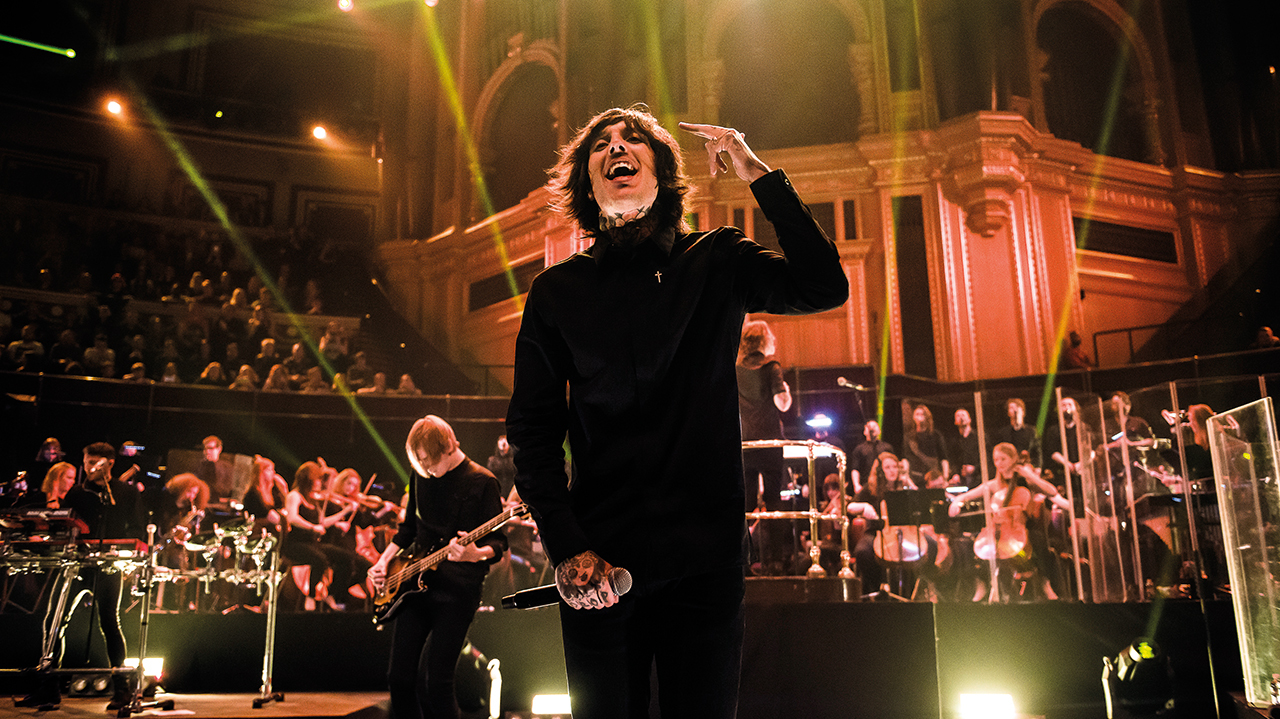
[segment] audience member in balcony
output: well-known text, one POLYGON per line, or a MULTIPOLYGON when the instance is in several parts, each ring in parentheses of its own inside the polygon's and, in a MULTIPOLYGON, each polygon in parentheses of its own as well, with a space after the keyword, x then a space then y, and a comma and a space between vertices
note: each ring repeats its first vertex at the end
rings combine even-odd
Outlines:
POLYGON ((224 387, 228 384, 228 379, 225 374, 221 362, 213 361, 206 366, 194 383, 195 385, 207 386, 224 387))
POLYGON ((247 312, 252 310, 252 303, 249 297, 248 291, 244 288, 237 287, 232 292, 228 303, 238 312, 247 312))
POLYGON ((201 283, 198 292, 192 299, 193 302, 202 306, 211 307, 220 305, 221 301, 217 295, 216 287, 213 280, 206 278, 201 283))
POLYGON ((111 316, 117 318, 123 318, 125 309, 131 299, 125 279, 119 272, 111 275, 109 282, 109 290, 101 296, 101 304, 107 307, 111 316))
POLYGON ((230 389, 237 390, 254 390, 258 388, 259 383, 258 376, 252 365, 246 364, 242 364, 237 374, 229 386, 230 389))
POLYGON ((955 430, 949 438, 951 476, 948 483, 952 485, 963 485, 971 488, 977 486, 980 481, 979 471, 982 449, 978 441, 977 433, 972 426, 972 420, 969 411, 963 407, 957 409, 954 414, 954 424, 955 430))
POLYGON ((75 332, 70 329, 64 329, 60 334, 57 342, 50 346, 48 356, 51 371, 64 372, 66 365, 71 362, 78 362, 83 355, 83 350, 77 341, 75 332))
POLYGON ((243 348, 260 347, 263 340, 274 337, 275 332, 274 325, 270 314, 266 309, 256 306, 251 309, 251 315, 246 324, 246 331, 244 337, 243 348))
POLYGON ((409 396, 421 396, 422 392, 416 386, 411 376, 407 373, 401 375, 398 387, 394 390, 394 394, 409 396))
POLYGON ((388 393, 387 380, 386 372, 378 372, 374 374, 373 385, 359 389, 356 393, 360 395, 384 395, 388 393))
MULTIPOLYGON (((903 459, 908 462, 910 478, 916 485, 922 485, 924 475, 930 471, 939 471, 944 476, 950 476, 950 465, 947 445, 941 434, 935 428, 931 411, 927 406, 922 403, 912 407, 904 437, 904 446, 903 459)), ((904 408, 910 405, 904 401, 904 408)))
POLYGON ((220 273, 215 286, 215 293, 218 299, 218 303, 221 304, 229 302, 235 290, 234 281, 230 272, 225 270, 220 273))
POLYGON ((155 360, 148 348, 145 335, 138 333, 126 338, 125 345, 122 349, 123 355, 117 355, 119 363, 127 367, 136 362, 141 362, 146 365, 155 366, 155 360))
POLYGON ((324 314, 323 301, 318 281, 312 278, 307 280, 304 286, 303 304, 305 308, 305 314, 312 315, 320 315, 324 314))
POLYGON ((300 388, 299 391, 305 394, 332 394, 332 387, 324 378, 322 369, 316 365, 307 370, 305 381, 300 388))
POLYGON ((330 321, 318 344, 319 351, 321 355, 335 372, 345 372, 349 363, 349 342, 344 328, 336 321, 330 321))
POLYGON ((868 419, 863 426, 864 441, 855 446, 849 456, 852 492, 855 495, 862 490, 873 466, 879 456, 884 453, 894 454, 894 448, 882 439, 880 425, 875 419, 868 419))
POLYGON ((1280 347, 1280 338, 1275 335, 1271 327, 1267 326, 1262 326, 1257 331, 1254 342, 1250 346, 1251 349, 1265 349, 1269 348, 1280 347))
POLYGON ((149 384, 153 382, 147 375, 146 368, 144 364, 140 362, 136 362, 131 365, 128 372, 120 378, 127 382, 142 384, 149 384))
POLYGON ((316 362, 312 358, 307 351, 306 345, 302 342, 296 342, 292 345, 291 354, 281 362, 295 387, 300 386, 305 382, 307 372, 312 366, 316 366, 316 362))
POLYGON ((135 335, 147 333, 148 328, 147 322, 143 320, 137 309, 131 306, 126 306, 122 312, 117 314, 121 318, 116 328, 119 335, 126 342, 135 335))
POLYGON ((273 312, 281 310, 276 298, 268 287, 262 286, 259 290, 257 299, 253 304, 254 309, 260 309, 266 312, 273 312))
POLYGON ((298 388, 291 380, 289 374, 282 364, 277 364, 272 366, 262 387, 263 391, 286 392, 291 392, 298 388))
POLYGON ((1082 337, 1075 331, 1071 331, 1061 347, 1060 369, 1085 369, 1095 366, 1089 355, 1082 349, 1082 337))
POLYGON ((231 342, 226 345, 221 361, 225 372, 228 372, 244 363, 240 355, 240 350, 241 344, 237 342, 231 342))
POLYGON ((108 338, 106 334, 100 333, 95 335, 93 346, 85 349, 82 359, 82 364, 91 376, 107 376, 106 368, 110 366, 113 377, 117 359, 115 350, 108 345, 108 338))
POLYGON ((171 362, 178 366, 185 363, 186 359, 179 350, 177 340, 173 337, 168 337, 163 340, 163 346, 161 351, 154 359, 152 365, 162 368, 171 362))
POLYGON ((367 362, 367 354, 363 351, 357 351, 353 357, 353 362, 346 372, 346 382, 349 389, 356 393, 361 389, 372 385, 374 378, 374 372, 367 362))
POLYGON ((165 366, 157 382, 167 384, 180 384, 184 381, 179 374, 178 365, 173 362, 168 362, 165 366))
POLYGON ((1009 399, 1006 404, 1008 423, 996 429, 989 441, 992 445, 1000 443, 1011 443, 1019 453, 1027 452, 1033 467, 1041 467, 1041 452, 1040 439, 1035 429, 1025 423, 1026 406, 1022 399, 1014 397, 1009 399))
POLYGON ((253 364, 254 371, 260 376, 265 376, 274 365, 283 363, 284 359, 277 351, 277 344, 274 338, 268 337, 260 341, 260 351, 254 359, 253 364))
POLYGON ((11 342, 7 348, 7 358, 13 367, 25 367, 27 371, 40 371, 43 365, 46 351, 44 345, 37 340, 38 326, 34 324, 27 324, 22 327, 20 338, 11 342))
POLYGON ((222 356, 225 352, 227 345, 234 342, 238 343, 246 337, 247 327, 245 319, 241 317, 241 314, 229 301, 221 304, 218 315, 210 325, 209 332, 209 339, 214 353, 218 356, 222 356))
POLYGON ((193 273, 182 292, 183 297, 194 300, 200 296, 202 292, 201 288, 205 279, 202 271, 196 270, 193 273))

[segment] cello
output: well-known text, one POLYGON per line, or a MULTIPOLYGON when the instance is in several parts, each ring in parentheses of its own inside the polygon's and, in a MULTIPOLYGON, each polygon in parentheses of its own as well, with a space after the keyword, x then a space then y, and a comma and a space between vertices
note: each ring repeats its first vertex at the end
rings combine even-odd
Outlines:
MULTIPOLYGON (((1031 491, 1017 480, 1019 465, 1030 464, 1028 452, 1023 451, 1018 459, 1008 458, 1011 463, 1007 470, 998 470, 998 478, 1006 483, 1004 487, 992 492, 988 506, 989 520, 974 542, 974 554, 985 561, 997 560, 1019 568, 1027 566, 1031 558, 1031 548, 1028 538, 1026 523, 1026 508, 1031 499, 1031 491)), ((1008 456, 995 452, 996 456, 1008 456)))

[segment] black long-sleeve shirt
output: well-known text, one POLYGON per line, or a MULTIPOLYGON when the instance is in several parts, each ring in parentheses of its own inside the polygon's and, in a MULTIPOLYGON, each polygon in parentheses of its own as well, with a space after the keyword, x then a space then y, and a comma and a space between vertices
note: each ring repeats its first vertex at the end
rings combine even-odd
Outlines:
MULTIPOLYGON (((470 532, 502 512, 498 483, 491 472, 467 458, 453 469, 434 479, 413 473, 409 485, 408 511, 392 541, 401 548, 407 548, 415 543, 423 549, 433 551, 443 548, 459 531, 470 532)), ((495 550, 493 559, 479 562, 443 562, 428 579, 433 591, 440 590, 452 593, 478 595, 490 565, 500 559, 507 547, 505 534, 496 530, 476 540, 475 547, 490 546, 495 550)))
POLYGON ((630 251, 601 238, 593 247, 545 270, 532 283, 517 340, 514 389, 507 420, 509 442, 516 448, 517 488, 535 514, 549 555, 556 563, 589 549, 616 565, 629 569, 639 584, 742 564, 744 531, 742 462, 735 363, 745 313, 803 314, 838 308, 848 297, 848 285, 834 244, 826 237, 781 171, 773 171, 750 185, 764 214, 773 223, 785 256, 768 250, 732 227, 676 236, 669 252, 651 238, 630 251), (572 453, 574 481, 567 482, 562 445, 567 434, 572 453))

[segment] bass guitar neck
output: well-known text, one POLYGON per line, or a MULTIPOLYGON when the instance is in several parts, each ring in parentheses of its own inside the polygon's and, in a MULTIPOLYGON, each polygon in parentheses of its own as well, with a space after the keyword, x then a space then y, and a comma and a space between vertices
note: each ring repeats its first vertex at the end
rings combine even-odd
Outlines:
MULTIPOLYGON (((386 577, 382 586, 373 597, 374 624, 380 624, 394 618, 400 607, 404 596, 427 590, 426 573, 436 568, 448 558, 448 544, 424 555, 413 553, 406 548, 392 558, 388 564, 386 577)), ((527 505, 521 504, 507 509, 456 540, 459 545, 470 545, 515 519, 528 517, 529 511, 527 505)))

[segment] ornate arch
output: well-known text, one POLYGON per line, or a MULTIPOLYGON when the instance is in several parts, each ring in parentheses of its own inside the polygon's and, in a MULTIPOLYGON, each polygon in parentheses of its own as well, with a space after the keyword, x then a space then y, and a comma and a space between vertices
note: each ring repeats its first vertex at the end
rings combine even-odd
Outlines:
MULTIPOLYGON (((537 40, 526 46, 515 47, 509 57, 497 68, 486 82, 477 99, 471 119, 472 133, 478 155, 483 158, 490 154, 493 146, 493 127, 497 114, 514 82, 518 82, 520 73, 532 66, 540 66, 550 70, 555 79, 556 89, 556 98, 550 110, 556 124, 556 146, 566 141, 564 115, 566 89, 561 55, 551 40, 537 40)), ((478 200, 471 185, 462 189, 468 193, 469 201, 464 207, 469 207, 468 215, 478 218, 476 204, 478 200)))
MULTIPOLYGON (((753 0, 716 0, 703 16, 705 20, 701 43, 697 47, 697 56, 690 61, 690 72, 696 75, 691 78, 690 87, 698 92, 703 99, 703 113, 708 122, 718 122, 723 92, 725 68, 717 50, 732 23, 753 0)), ((861 104, 860 133, 873 131, 876 110, 874 54, 872 50, 872 27, 864 4, 855 0, 825 0, 844 15, 854 33, 854 42, 849 48, 850 71, 856 85, 850 89, 858 94, 861 104)))
POLYGON ((1037 126, 1043 130, 1049 130, 1044 102, 1043 75, 1047 57, 1039 48, 1036 38, 1044 15, 1051 9, 1060 6, 1072 6, 1101 19, 1100 26, 1115 37, 1118 43, 1128 44, 1136 61, 1143 99, 1144 134, 1146 135, 1148 160, 1153 164, 1164 164, 1167 158, 1164 147, 1161 117, 1162 104, 1156 62, 1149 44, 1132 16, 1114 0, 1039 0, 1032 11, 1027 31, 1030 55, 1035 58, 1035 66, 1031 68, 1033 80, 1032 88, 1037 126))

